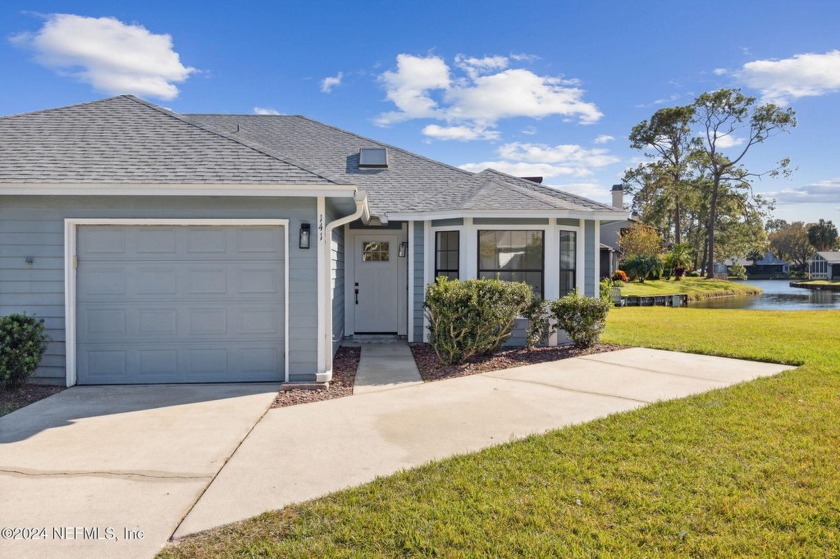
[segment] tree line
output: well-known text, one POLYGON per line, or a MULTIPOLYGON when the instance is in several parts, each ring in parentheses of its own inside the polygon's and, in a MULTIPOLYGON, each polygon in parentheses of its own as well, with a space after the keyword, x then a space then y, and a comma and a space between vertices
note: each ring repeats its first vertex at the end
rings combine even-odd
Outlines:
POLYGON ((756 170, 746 167, 747 153, 778 134, 787 132, 796 126, 795 110, 771 104, 759 104, 754 97, 746 96, 736 89, 723 89, 702 94, 689 105, 661 109, 632 129, 629 137, 631 146, 644 154, 646 161, 626 171, 623 181, 626 191, 633 196, 633 209, 639 213, 641 222, 654 227, 661 232, 666 243, 690 255, 693 268, 710 278, 714 277, 714 264, 730 258, 740 258, 767 249, 769 238, 765 224, 770 218, 775 202, 752 191, 752 182, 761 177, 788 176, 791 171, 789 159, 785 158, 768 169, 756 170))

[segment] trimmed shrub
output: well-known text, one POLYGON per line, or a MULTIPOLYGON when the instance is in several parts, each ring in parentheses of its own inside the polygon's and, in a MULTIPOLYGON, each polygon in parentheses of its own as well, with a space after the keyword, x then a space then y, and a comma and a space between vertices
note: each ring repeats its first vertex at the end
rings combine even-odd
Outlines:
POLYGON ((662 263, 658 256, 640 255, 634 255, 627 259, 623 264, 626 271, 631 279, 643 282, 647 279, 657 279, 661 276, 662 270, 662 263))
POLYGON ((625 271, 621 270, 615 270, 617 271, 613 274, 612 279, 614 281, 628 282, 630 280, 629 279, 625 271))
POLYGON ((530 305, 533 295, 531 289, 527 284, 488 279, 473 279, 462 281, 439 278, 426 289, 425 313, 429 323, 429 341, 439 360, 445 364, 459 364, 476 355, 491 353, 496 350, 510 337, 517 317, 530 305))
POLYGON ((44 320, 23 314, 13 314, 0 318, 0 390, 12 390, 21 386, 37 368, 40 363, 47 346, 48 337, 45 333, 44 320))
POLYGON ((597 343, 605 326, 605 320, 611 306, 611 302, 600 298, 589 298, 576 293, 572 293, 551 303, 551 310, 557 324, 557 328, 565 331, 576 347, 581 348, 588 348, 597 343))
POLYGON ((524 310, 522 314, 528 321, 526 343, 526 347, 530 350, 548 338, 554 331, 550 318, 551 318, 549 302, 533 294, 531 304, 524 310))

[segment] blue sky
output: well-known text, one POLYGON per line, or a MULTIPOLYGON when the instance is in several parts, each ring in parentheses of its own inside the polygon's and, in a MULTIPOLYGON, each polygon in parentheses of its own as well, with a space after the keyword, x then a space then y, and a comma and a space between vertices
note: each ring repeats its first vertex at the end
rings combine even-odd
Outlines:
POLYGON ((800 126, 753 149, 745 161, 752 170, 763 171, 787 155, 797 170, 791 178, 756 182, 755 190, 777 198, 776 217, 792 220, 840 219, 840 1, 708 1, 704 2, 546 1, 305 2, 82 1, 5 0, 0 6, 1 114, 12 114, 88 101, 121 93, 132 93, 179 112, 252 113, 256 111, 300 114, 473 171, 490 165, 513 174, 545 176, 545 183, 604 201, 625 168, 640 161, 640 154, 629 147, 627 136, 632 126, 662 107, 689 103, 700 93, 724 87, 741 87, 746 94, 794 107, 800 126))

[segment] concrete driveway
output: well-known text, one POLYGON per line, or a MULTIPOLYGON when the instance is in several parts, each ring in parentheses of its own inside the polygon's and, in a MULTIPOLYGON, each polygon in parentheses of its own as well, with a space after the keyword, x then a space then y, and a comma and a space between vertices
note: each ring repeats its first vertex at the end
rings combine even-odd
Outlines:
POLYGON ((145 386, 74 387, 0 418, 0 528, 21 528, 12 540, 7 529, 0 536, 0 557, 40 558, 151 557, 162 547, 235 450, 267 410, 277 392, 277 385, 173 385, 145 386))
POLYGON ((528 366, 315 403, 269 410, 180 525, 176 538, 320 496, 437 459, 478 450, 515 439, 641 407, 656 401, 683 397, 786 371, 788 366, 649 349, 636 348, 528 366))

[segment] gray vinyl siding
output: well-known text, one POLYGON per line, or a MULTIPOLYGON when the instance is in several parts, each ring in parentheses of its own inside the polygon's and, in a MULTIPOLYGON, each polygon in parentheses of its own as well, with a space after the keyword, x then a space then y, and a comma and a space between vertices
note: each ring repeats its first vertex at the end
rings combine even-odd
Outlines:
POLYGON ((561 218, 557 218, 556 221, 558 226, 568 226, 579 227, 579 220, 575 219, 561 218))
POLYGON ((431 227, 441 227, 462 226, 464 222, 464 218, 452 218, 448 219, 431 220, 431 227))
POLYGON ((593 297, 597 296, 597 288, 594 277, 595 269, 595 260, 599 255, 599 251, 595 245, 595 222, 587 219, 584 223, 585 246, 584 263, 584 270, 585 274, 584 281, 584 291, 586 296, 593 297))
POLYGON ((414 332, 414 342, 422 342, 424 334, 423 305, 425 290, 424 255, 424 222, 417 220, 414 224, 414 233, 413 238, 409 241, 414 243, 414 291, 412 299, 412 316, 414 332))
MULTIPOLYGON (((332 294, 332 343, 333 355, 339 348, 344 335, 345 309, 345 267, 344 226, 339 226, 333 230, 330 241, 331 245, 331 282, 330 287, 332 294)), ((326 206, 327 219, 330 223, 336 219, 336 211, 332 204, 328 202, 326 206)))
POLYGON ((548 218, 473 218, 473 224, 478 225, 547 225, 549 222, 548 218))
POLYGON ((5 196, 0 199, 0 315, 25 312, 44 319, 51 340, 42 363, 35 376, 41 382, 63 383, 65 378, 64 218, 185 218, 248 219, 289 219, 289 373, 292 380, 313 380, 317 365, 317 256, 317 250, 302 250, 298 248, 297 233, 302 222, 316 223, 316 204, 313 198, 154 197, 87 197, 5 196), (28 268, 25 261, 28 256, 34 259, 32 268, 28 268))

